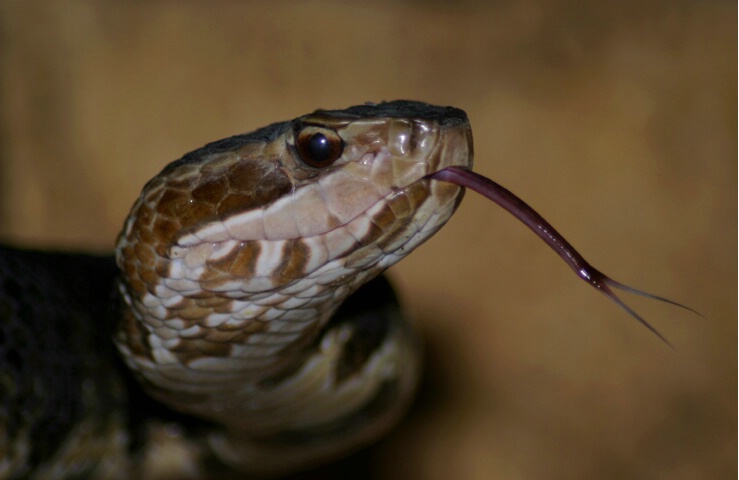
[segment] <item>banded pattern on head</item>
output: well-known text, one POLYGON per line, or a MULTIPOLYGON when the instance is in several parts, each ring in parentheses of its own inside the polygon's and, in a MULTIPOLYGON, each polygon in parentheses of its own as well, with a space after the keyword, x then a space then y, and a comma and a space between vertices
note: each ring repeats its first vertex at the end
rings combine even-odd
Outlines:
MULTIPOLYGON (((309 390, 322 390, 305 379, 329 357, 316 355, 316 341, 322 336, 324 354, 343 336, 323 329, 346 297, 425 241, 447 221, 464 195, 461 187, 426 177, 448 166, 472 167, 472 137, 466 115, 459 109, 399 101, 335 111, 321 111, 207 145, 170 164, 147 184, 129 216, 118 241, 117 260, 124 276, 119 289, 130 308, 115 338, 130 366, 140 375, 151 394, 178 409, 219 422, 229 430, 260 435, 278 431, 292 421, 293 426, 324 422, 328 413, 314 411, 312 419, 298 420, 289 401, 281 412, 273 395, 291 396, 284 384, 309 382, 309 390), (279 377, 282 382, 264 382, 279 377)), ((372 390, 354 388, 340 409, 348 410, 371 398, 372 390)), ((403 354, 385 352, 386 362, 395 363, 403 354)))

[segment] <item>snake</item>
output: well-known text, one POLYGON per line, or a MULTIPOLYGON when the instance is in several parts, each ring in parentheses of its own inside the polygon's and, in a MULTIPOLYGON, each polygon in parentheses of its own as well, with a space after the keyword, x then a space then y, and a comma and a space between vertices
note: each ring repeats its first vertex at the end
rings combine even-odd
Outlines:
POLYGON ((195 478, 198 472, 231 471, 266 477, 285 475, 340 458, 374 442, 395 426, 411 404, 419 382, 422 349, 384 272, 441 229, 459 206, 466 189, 476 191, 510 211, 556 251, 581 279, 598 289, 662 339, 662 335, 615 295, 614 288, 682 306, 673 301, 618 283, 591 266, 547 221, 506 188, 473 171, 473 137, 465 111, 405 99, 315 112, 206 145, 169 164, 142 188, 118 237, 114 256, 42 251, 0 246, 0 478, 127 478, 144 473, 163 450, 159 442, 176 444, 185 470, 195 478))

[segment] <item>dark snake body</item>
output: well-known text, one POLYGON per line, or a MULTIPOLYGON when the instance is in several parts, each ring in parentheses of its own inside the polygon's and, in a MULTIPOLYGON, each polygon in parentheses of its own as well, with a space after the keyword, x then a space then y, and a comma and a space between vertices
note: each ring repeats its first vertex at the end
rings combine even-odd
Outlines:
MULTIPOLYGON (((114 468, 123 470, 121 478, 129 478, 125 471, 135 472, 147 446, 147 426, 149 422, 166 422, 170 427, 174 424, 195 436, 216 426, 181 414, 149 398, 123 363, 111 340, 120 305, 114 286, 119 273, 112 256, 32 251, 2 246, 0 250, 0 441, 0 456, 13 465, 1 478, 34 478, 40 471, 49 472, 53 478, 109 476, 109 466, 101 467, 101 458, 114 459, 114 468), (66 443, 80 442, 69 455, 62 454, 66 443), (77 431, 83 423, 91 426, 82 436, 77 431)), ((381 343, 391 326, 389 322, 400 318, 397 298, 385 276, 380 276, 366 284, 347 301, 333 318, 327 330, 343 323, 356 324, 358 331, 345 346, 343 361, 338 366, 338 374, 344 376, 359 368, 381 343)), ((267 441, 294 445, 334 437, 339 438, 347 431, 371 422, 394 402, 396 386, 390 383, 362 411, 313 431, 288 431, 267 441)))
MULTIPOLYGON (((89 421, 93 435, 91 440, 107 442, 111 430, 129 422, 129 393, 122 373, 121 364, 111 340, 114 317, 113 287, 118 271, 113 258, 25 251, 3 247, 0 251, 0 408, 2 459, 12 465, 13 478, 36 471, 51 462, 76 428, 89 421)), ((87 466, 83 458, 79 469, 83 472, 94 467, 96 458, 87 466)))

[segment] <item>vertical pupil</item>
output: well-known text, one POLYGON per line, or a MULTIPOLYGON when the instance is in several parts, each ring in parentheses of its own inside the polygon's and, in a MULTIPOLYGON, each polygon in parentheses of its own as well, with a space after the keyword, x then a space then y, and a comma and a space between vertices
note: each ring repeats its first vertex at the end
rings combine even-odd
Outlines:
POLYGON ((331 150, 331 146, 329 141, 327 137, 321 133, 317 133, 312 135, 309 141, 308 148, 311 155, 315 161, 322 161, 328 158, 330 154, 331 150))

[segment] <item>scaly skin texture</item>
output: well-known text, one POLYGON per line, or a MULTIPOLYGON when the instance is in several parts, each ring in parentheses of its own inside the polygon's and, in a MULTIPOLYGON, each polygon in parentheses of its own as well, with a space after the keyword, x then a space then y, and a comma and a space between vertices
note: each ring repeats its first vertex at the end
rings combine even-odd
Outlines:
POLYGON ((121 366, 112 341, 112 293, 117 271, 113 258, 80 255, 26 251, 0 246, 0 478, 67 478, 73 475, 93 475, 97 478, 124 478, 130 464, 128 460, 130 433, 124 426, 129 423, 129 401, 126 381, 120 370, 121 366))
POLYGON ((118 239, 117 262, 123 274, 118 287, 127 308, 116 332, 116 342, 127 364, 136 372, 149 394, 172 408, 214 422, 219 428, 209 437, 216 453, 228 463, 263 472, 296 468, 355 449, 385 431, 398 418, 416 383, 418 360, 411 334, 392 313, 385 314, 383 338, 346 374, 345 366, 361 331, 354 322, 325 328, 344 300, 435 233, 451 216, 464 195, 461 187, 425 177, 448 166, 472 167, 472 136, 465 113, 457 109, 400 101, 336 111, 321 111, 211 144, 171 164, 145 186, 118 239), (341 155, 327 166, 310 165, 300 154, 299 137, 321 131, 342 145, 341 155), (373 405, 372 422, 351 422, 373 405))

